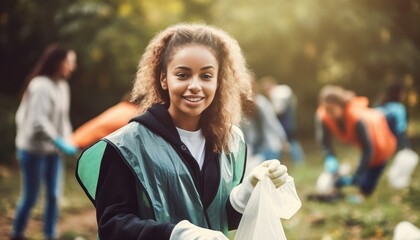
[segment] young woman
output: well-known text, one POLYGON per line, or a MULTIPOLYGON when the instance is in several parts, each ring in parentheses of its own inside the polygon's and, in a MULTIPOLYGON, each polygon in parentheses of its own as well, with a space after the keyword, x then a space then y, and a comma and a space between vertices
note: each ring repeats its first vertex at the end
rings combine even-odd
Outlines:
POLYGON ((257 167, 242 182, 246 156, 246 149, 242 134, 238 127, 241 116, 241 96, 251 96, 248 71, 237 42, 221 30, 205 25, 180 24, 168 28, 157 35, 149 44, 140 62, 133 92, 134 102, 140 96, 144 97, 140 105, 147 110, 128 124, 86 150, 79 159, 77 173, 79 181, 96 207, 99 235, 102 239, 226 239, 227 230, 236 228, 254 187, 263 174, 267 174, 278 188, 287 179, 287 169, 276 160, 268 161, 257 167))
POLYGON ((14 221, 12 239, 21 239, 29 218, 30 212, 36 201, 41 182, 45 182, 46 197, 44 233, 47 239, 52 239, 56 237, 55 227, 58 213, 58 199, 60 192, 60 184, 62 163, 57 149, 66 154, 72 155, 76 153, 76 148, 64 140, 70 136, 72 130, 69 118, 69 110, 70 94, 67 80, 75 69, 76 59, 75 52, 64 48, 58 45, 50 45, 43 53, 28 78, 16 116, 17 132, 16 140, 17 156, 22 172, 22 178, 23 190, 14 221))
POLYGON ((364 97, 356 97, 354 93, 337 86, 325 86, 320 93, 320 105, 317 111, 317 116, 321 133, 321 143, 326 153, 325 164, 326 170, 334 174, 338 169, 338 163, 333 150, 331 142, 331 136, 334 135, 342 142, 357 145, 361 150, 361 155, 359 165, 353 176, 340 178, 336 184, 340 186, 353 184, 359 186, 361 192, 364 196, 368 196, 373 192, 389 158, 394 154, 396 147, 396 140, 389 127, 383 113, 377 110, 368 107, 368 99, 364 97))

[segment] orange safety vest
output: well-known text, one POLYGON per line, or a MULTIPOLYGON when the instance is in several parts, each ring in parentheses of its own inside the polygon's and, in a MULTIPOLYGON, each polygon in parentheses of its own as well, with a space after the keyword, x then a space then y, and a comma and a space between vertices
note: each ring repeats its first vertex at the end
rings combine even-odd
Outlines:
POLYGON ((375 167, 380 165, 387 161, 395 152, 397 144, 396 143, 396 139, 389 128, 388 124, 385 117, 382 112, 368 107, 368 99, 365 97, 354 97, 346 106, 344 112, 345 128, 343 132, 338 126, 337 121, 327 114, 325 108, 321 105, 317 111, 317 115, 328 128, 341 142, 353 144, 360 148, 360 144, 357 137, 355 129, 356 125, 359 120, 362 120, 366 127, 368 132, 368 135, 373 145, 373 154, 369 166, 371 167, 375 167))
POLYGON ((138 109, 136 105, 129 102, 123 101, 108 109, 104 112, 84 124, 77 129, 72 135, 70 141, 78 147, 81 148, 85 148, 96 142, 106 136, 125 125, 134 117, 138 114, 138 109))

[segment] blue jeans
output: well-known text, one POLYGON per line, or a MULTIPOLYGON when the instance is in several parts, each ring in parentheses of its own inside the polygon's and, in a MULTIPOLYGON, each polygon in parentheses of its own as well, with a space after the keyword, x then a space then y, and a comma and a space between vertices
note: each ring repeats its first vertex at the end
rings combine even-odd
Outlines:
POLYGON ((369 168, 361 179, 359 186, 362 193, 367 196, 371 195, 372 193, 375 189, 379 181, 381 175, 387 164, 385 163, 377 167, 369 168))
POLYGON ((46 238, 56 238, 56 225, 58 214, 58 201, 61 191, 62 165, 62 160, 58 154, 48 154, 50 155, 32 153, 24 150, 18 150, 17 155, 22 173, 22 189, 20 199, 13 224, 13 237, 23 237, 23 233, 27 225, 31 211, 36 202, 40 187, 41 182, 45 183, 46 197, 44 213, 44 233, 46 238))
POLYGON ((290 148, 290 152, 293 160, 295 164, 302 164, 304 161, 304 154, 302 148, 300 144, 297 140, 293 139, 291 139, 290 141, 289 139, 290 148))

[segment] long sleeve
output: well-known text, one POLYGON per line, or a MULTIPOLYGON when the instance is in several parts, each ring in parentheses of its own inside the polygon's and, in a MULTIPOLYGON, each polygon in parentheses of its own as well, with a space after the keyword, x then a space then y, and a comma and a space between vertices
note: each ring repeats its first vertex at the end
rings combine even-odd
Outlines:
POLYGON ((128 240, 133 239, 141 240, 152 239, 169 239, 175 225, 169 224, 159 223, 151 219, 140 219, 138 216, 138 206, 136 190, 136 181, 135 177, 123 160, 113 148, 108 146, 105 152, 102 162, 96 195, 96 203, 98 227, 99 236, 101 240, 112 239, 124 239, 128 240))
POLYGON ((62 124, 62 128, 60 132, 63 138, 67 139, 71 136, 73 129, 70 119, 70 88, 67 81, 60 81, 62 95, 64 99, 63 100, 63 105, 62 124))
POLYGON ((281 150, 282 144, 284 145, 288 143, 287 136, 285 131, 283 127, 279 121, 272 106, 270 101, 262 95, 258 95, 256 98, 256 102, 259 110, 261 114, 262 128, 263 134, 266 139, 268 146, 270 146, 270 149, 277 150, 281 150))
POLYGON ((325 124, 317 117, 315 120, 316 130, 316 135, 317 139, 321 145, 323 152, 324 150, 325 156, 331 155, 335 156, 334 147, 333 149, 331 132, 325 124))
POLYGON ((235 210, 232 205, 230 201, 228 199, 226 207, 228 222, 228 226, 229 230, 234 230, 238 228, 240 221, 242 217, 242 214, 235 210))
POLYGON ((29 85, 27 97, 29 98, 27 102, 28 104, 27 109, 30 109, 29 121, 27 124, 33 125, 34 133, 36 135, 40 135, 48 138, 52 140, 58 136, 57 128, 51 120, 50 116, 54 113, 51 112, 54 111, 53 103, 53 99, 50 95, 51 90, 49 85, 40 83, 42 84, 34 84, 33 86, 29 85))
POLYGON ((362 153, 358 167, 354 175, 354 183, 358 183, 368 168, 373 154, 373 145, 372 143, 366 127, 364 123, 360 120, 356 125, 356 128, 355 128, 359 143, 360 143, 362 153))

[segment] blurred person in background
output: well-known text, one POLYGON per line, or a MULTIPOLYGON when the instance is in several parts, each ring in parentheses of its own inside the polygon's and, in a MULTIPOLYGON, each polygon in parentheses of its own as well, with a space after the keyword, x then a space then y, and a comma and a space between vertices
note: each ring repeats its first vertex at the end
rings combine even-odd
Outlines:
POLYGON ((407 134, 408 120, 408 116, 406 108, 404 104, 402 103, 404 98, 404 91, 403 86, 399 83, 393 83, 388 85, 384 92, 380 103, 377 107, 377 109, 383 112, 387 120, 389 126, 392 132, 395 136, 397 140, 398 146, 398 150, 406 148, 410 148, 410 143, 407 134))
POLYGON ((135 118, 127 125, 85 150, 78 162, 77 174, 79 182, 96 207, 98 227, 98 234, 101 239, 180 239, 187 240, 214 239, 227 240, 228 230, 237 228, 243 212, 256 185, 261 178, 260 173, 267 174, 276 187, 283 185, 288 177, 286 168, 278 160, 268 161, 256 167, 249 177, 243 178, 246 156, 246 147, 241 130, 236 125, 240 122, 242 113, 241 104, 241 94, 251 95, 248 71, 238 43, 225 32, 216 28, 199 24, 179 24, 167 28, 155 36, 148 45, 140 61, 133 91, 133 99, 144 98, 141 102, 143 114, 135 118), (95 177, 92 172, 99 173, 95 177))
POLYGON ((130 93, 126 93, 123 97, 119 103, 111 107, 99 115, 85 123, 74 131, 69 141, 80 149, 86 148, 97 141, 125 125, 140 112, 137 106, 140 103, 134 103, 129 101, 130 97, 130 93))
POLYGON ((284 129, 286 134, 289 145, 289 149, 292 159, 295 164, 299 164, 303 163, 304 159, 304 153, 301 146, 299 142, 296 138, 296 132, 297 128, 296 117, 297 99, 290 86, 282 84, 283 85, 277 85, 277 81, 274 77, 270 76, 266 76, 260 79, 260 83, 262 87, 263 93, 271 102, 274 109, 277 117, 284 129))
POLYGON ((19 107, 16 114, 17 135, 16 139, 17 157, 21 168, 22 184, 22 189, 13 224, 12 239, 24 239, 24 231, 28 223, 31 211, 36 202, 41 183, 45 184, 46 194, 44 216, 44 232, 46 239, 57 239, 56 225, 58 214, 58 201, 61 189, 62 167, 62 161, 59 152, 69 155, 75 155, 78 149, 64 140, 71 136, 72 129, 69 118, 70 92, 67 80, 75 69, 76 65, 76 55, 74 51, 65 48, 57 44, 52 44, 46 48, 27 78, 19 107))
POLYGON ((286 133, 282 125, 277 119, 274 109, 271 103, 264 95, 260 93, 258 84, 253 79, 254 101, 250 110, 246 112, 245 119, 242 121, 241 126, 244 133, 245 139, 249 148, 249 151, 252 156, 258 156, 262 157, 262 160, 279 159, 283 148, 288 148, 288 143, 286 133))
POLYGON ((360 160, 357 168, 355 172, 352 176, 341 176, 335 184, 339 187, 351 185, 355 185, 359 187, 361 195, 353 195, 349 200, 353 202, 358 202, 362 201, 364 197, 372 194, 385 167, 390 157, 395 153, 396 147, 396 140, 390 129, 383 113, 377 110, 368 107, 368 99, 365 97, 357 97, 354 92, 350 91, 338 86, 331 86, 329 85, 322 88, 320 92, 320 104, 316 114, 318 131, 321 144, 325 152, 325 169, 333 174, 337 173, 339 164, 332 146, 332 136, 334 136, 344 143, 352 144, 360 148, 361 152, 360 160))

